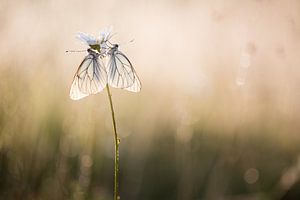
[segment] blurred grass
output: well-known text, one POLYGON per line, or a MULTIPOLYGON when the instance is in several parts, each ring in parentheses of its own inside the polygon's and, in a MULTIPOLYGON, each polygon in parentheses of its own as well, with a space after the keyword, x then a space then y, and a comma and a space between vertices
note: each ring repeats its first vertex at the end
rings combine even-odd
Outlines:
MULTIPOLYGON (((140 95, 133 95, 123 91, 113 90, 121 138, 121 194, 124 199, 214 199, 222 196, 226 199, 245 199, 254 194, 254 199, 274 199, 284 191, 283 178, 289 169, 298 166, 299 148, 298 124, 285 118, 286 116, 275 111, 272 106, 257 108, 250 111, 238 104, 226 99, 227 94, 217 98, 225 101, 204 101, 192 96, 178 100, 175 96, 150 97, 146 94, 156 93, 146 89, 140 95), (245 181, 245 172, 252 167, 260 173, 258 179, 251 184, 245 181)), ((41 74, 37 80, 22 78, 23 71, 12 71, 10 67, 5 67, 1 74, 1 96, 1 174, 0 189, 2 199, 103 199, 112 198, 113 150, 113 140, 107 100, 104 94, 93 96, 81 101, 75 102, 68 99, 65 88, 60 87, 61 83, 50 85, 41 80, 49 81, 56 78, 41 74)), ((299 179, 292 176, 284 181, 295 181, 299 179)))

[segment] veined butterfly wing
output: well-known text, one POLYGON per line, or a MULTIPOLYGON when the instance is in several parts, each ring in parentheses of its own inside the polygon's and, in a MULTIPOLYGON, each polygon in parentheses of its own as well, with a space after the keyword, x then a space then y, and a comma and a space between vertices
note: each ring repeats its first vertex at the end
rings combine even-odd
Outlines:
POLYGON ((108 53, 109 55, 109 59, 107 67, 108 77, 108 84, 116 88, 127 88, 133 85, 135 81, 135 77, 134 70, 131 63, 127 57, 121 52, 117 49, 117 45, 111 49, 112 50, 108 53))
POLYGON ((123 89, 133 92, 139 92, 141 89, 141 83, 138 77, 136 72, 135 71, 134 69, 134 83, 129 87, 123 89))
POLYGON ((70 98, 74 100, 78 100, 92 94, 95 94, 103 90, 107 83, 107 75, 105 69, 101 60, 98 55, 101 55, 91 50, 88 50, 89 53, 84 59, 80 65, 75 75, 71 86, 70 93, 70 98))

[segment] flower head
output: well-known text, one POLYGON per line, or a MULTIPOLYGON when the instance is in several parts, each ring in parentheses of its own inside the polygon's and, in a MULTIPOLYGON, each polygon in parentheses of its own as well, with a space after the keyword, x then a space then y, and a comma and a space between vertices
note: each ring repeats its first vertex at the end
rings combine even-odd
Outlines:
POLYGON ((78 32, 76 36, 77 36, 77 38, 83 42, 83 43, 88 45, 88 46, 94 50, 99 51, 97 52, 101 52, 101 42, 100 38, 97 38, 92 35, 87 34, 82 32, 78 32))
POLYGON ((107 43, 111 36, 112 27, 108 27, 110 28, 106 28, 99 33, 101 34, 97 38, 92 35, 87 34, 82 32, 78 32, 76 36, 76 37, 91 48, 98 51, 100 53, 105 53, 106 51, 109 47, 107 43))

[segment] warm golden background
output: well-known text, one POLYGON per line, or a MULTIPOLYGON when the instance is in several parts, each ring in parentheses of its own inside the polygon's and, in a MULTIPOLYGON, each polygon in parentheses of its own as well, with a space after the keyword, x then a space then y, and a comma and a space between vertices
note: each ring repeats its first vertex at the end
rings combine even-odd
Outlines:
POLYGON ((69 95, 70 84, 77 67, 86 53, 65 53, 65 50, 81 50, 87 48, 75 38, 77 30, 97 35, 103 27, 112 25, 116 34, 112 40, 121 44, 121 49, 130 59, 139 75, 143 85, 142 91, 137 94, 121 90, 112 89, 119 133, 121 137, 121 200, 217 200, 300 199, 300 102, 300 0, 235 0, 193 1, 183 0, 125 1, 121 0, 105 1, 64 1, 54 0, 46 1, 24 0, 18 1, 0 0, 0 200, 19 199, 97 199, 104 200, 113 198, 113 135, 108 100, 105 92, 77 101, 70 100, 69 95))

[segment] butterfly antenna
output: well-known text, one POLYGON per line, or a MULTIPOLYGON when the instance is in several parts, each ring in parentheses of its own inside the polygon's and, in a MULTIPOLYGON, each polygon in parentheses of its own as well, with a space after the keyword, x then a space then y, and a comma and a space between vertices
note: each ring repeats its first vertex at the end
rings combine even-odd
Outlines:
POLYGON ((134 39, 131 39, 131 40, 125 43, 119 45, 119 46, 128 45, 130 43, 134 42, 134 39))
POLYGON ((68 53, 81 52, 85 52, 87 50, 67 50, 64 52, 68 53))
POLYGON ((107 42, 107 43, 112 46, 108 47, 110 48, 114 47, 115 44, 111 43, 108 39, 107 42))
POLYGON ((112 33, 114 34, 110 34, 107 40, 107 41, 111 39, 111 38, 117 34, 118 33, 112 33))
POLYGON ((109 44, 110 45, 111 45, 110 49, 111 48, 115 45, 114 44, 110 42, 110 39, 115 35, 117 34, 115 33, 111 34, 110 34, 106 40, 105 42, 109 44))

